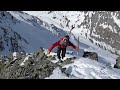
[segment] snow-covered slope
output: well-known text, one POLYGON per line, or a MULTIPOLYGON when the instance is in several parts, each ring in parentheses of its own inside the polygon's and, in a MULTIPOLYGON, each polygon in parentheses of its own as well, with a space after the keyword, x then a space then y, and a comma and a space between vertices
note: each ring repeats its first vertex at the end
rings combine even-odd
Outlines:
POLYGON ((32 15, 34 15, 43 20, 49 23, 54 24, 54 25, 67 31, 69 31, 73 28, 72 33, 81 35, 89 40, 100 47, 110 51, 113 53, 118 54, 120 55, 120 24, 119 26, 120 20, 120 12, 118 11, 23 11, 32 15))
POLYGON ((14 11, 1 11, 0 14, 0 23, 0 53, 3 54, 8 54, 12 52, 22 51, 29 52, 35 52, 37 51, 39 47, 49 48, 50 44, 51 44, 57 40, 61 37, 66 34, 64 31, 58 28, 51 24, 46 24, 48 23, 44 22, 36 17, 32 16, 22 12, 14 11), (57 38, 54 38, 55 37, 57 38))
MULTIPOLYGON (((81 37, 80 42, 81 40, 81 50, 79 52, 80 56, 79 54, 78 60, 77 58, 74 62, 75 63, 69 64, 67 65, 62 68, 67 68, 66 71, 66 73, 69 75, 67 76, 63 73, 61 72, 60 68, 57 68, 54 70, 52 75, 46 78, 47 79, 120 79, 120 70, 112 67, 114 66, 114 65, 116 61, 115 61, 118 56, 110 53, 109 51, 106 51, 97 46, 96 46, 89 41, 90 40, 84 40, 86 39, 81 37), (81 55, 82 55, 82 50, 89 51, 97 52, 98 56, 99 56, 98 61, 95 61, 87 58, 83 58, 81 55)), ((67 58, 71 57, 71 55, 67 54, 66 57, 67 58)), ((55 53, 51 53, 51 55, 55 55, 55 53)), ((77 54, 76 55, 77 57, 77 54)))

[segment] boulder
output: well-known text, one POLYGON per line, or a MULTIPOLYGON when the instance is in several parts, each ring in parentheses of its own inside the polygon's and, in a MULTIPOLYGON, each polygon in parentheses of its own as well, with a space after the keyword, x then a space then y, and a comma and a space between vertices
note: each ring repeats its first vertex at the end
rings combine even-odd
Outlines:
POLYGON ((114 66, 114 68, 116 68, 120 69, 120 55, 118 58, 117 56, 116 63, 114 66))
POLYGON ((98 54, 95 52, 91 52, 85 51, 83 55, 83 57, 88 58, 93 60, 97 60, 98 62, 98 54))

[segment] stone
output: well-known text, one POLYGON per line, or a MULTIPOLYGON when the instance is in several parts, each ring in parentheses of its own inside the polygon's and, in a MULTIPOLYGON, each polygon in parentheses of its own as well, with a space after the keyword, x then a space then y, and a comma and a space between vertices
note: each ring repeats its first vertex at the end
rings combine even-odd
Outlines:
POLYGON ((116 63, 114 66, 114 68, 116 68, 120 69, 120 55, 118 58, 117 56, 116 63))
POLYGON ((83 57, 88 58, 93 60, 97 60, 98 62, 98 54, 95 52, 90 52, 86 51, 85 53, 84 51, 83 57))

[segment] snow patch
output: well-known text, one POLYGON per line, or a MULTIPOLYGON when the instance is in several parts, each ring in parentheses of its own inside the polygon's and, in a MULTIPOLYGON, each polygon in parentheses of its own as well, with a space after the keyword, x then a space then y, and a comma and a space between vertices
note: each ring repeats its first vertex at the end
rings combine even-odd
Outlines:
POLYGON ((24 66, 26 61, 30 59, 29 58, 32 56, 30 55, 28 55, 20 65, 20 66, 24 66))

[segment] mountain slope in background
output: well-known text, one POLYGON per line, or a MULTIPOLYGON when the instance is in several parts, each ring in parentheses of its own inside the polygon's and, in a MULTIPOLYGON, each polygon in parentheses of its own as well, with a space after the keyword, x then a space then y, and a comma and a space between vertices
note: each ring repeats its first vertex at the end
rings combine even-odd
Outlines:
POLYGON ((0 53, 3 54, 10 54, 12 52, 16 52, 20 51, 25 52, 36 52, 38 48, 42 46, 42 47, 47 48, 55 41, 58 40, 61 36, 67 34, 62 30, 58 28, 51 24, 46 24, 48 23, 44 22, 36 17, 32 16, 22 12, 12 11, 7 11, 9 12, 3 11, 1 11, 0 14, 0 53), (54 38, 55 37, 57 38, 54 38))
POLYGON ((23 11, 25 12, 38 17, 39 18, 49 23, 54 24, 54 25, 67 31, 69 31, 73 28, 72 33, 79 35, 81 35, 89 40, 100 47, 106 50, 108 50, 112 52, 113 53, 118 54, 120 55, 120 22, 120 12, 118 11, 23 11))

